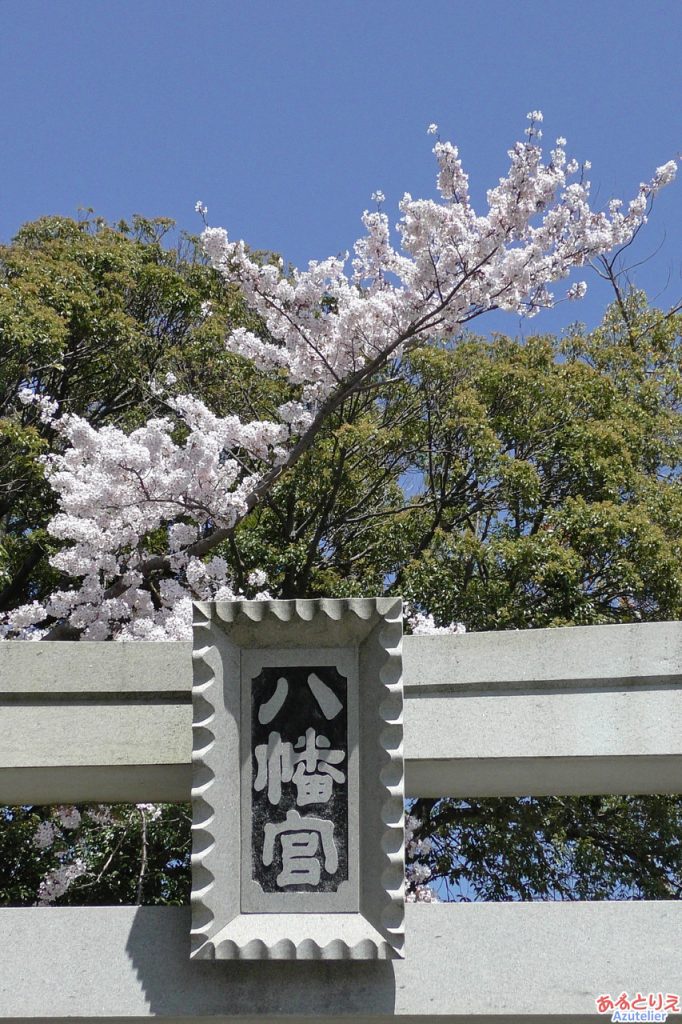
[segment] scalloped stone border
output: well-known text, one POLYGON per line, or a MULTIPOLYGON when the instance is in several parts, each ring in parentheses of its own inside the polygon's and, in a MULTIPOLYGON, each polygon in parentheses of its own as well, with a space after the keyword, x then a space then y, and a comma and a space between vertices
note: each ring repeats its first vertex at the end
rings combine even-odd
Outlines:
POLYGON ((404 948, 404 840, 402 637, 402 600, 398 598, 352 599, 331 600, 201 602, 194 605, 192 900, 191 958, 202 959, 364 960, 402 957, 404 948), (362 838, 358 852, 358 912, 243 913, 241 908, 240 745, 241 721, 242 651, 281 649, 342 648, 357 653, 359 676, 359 826, 362 838))

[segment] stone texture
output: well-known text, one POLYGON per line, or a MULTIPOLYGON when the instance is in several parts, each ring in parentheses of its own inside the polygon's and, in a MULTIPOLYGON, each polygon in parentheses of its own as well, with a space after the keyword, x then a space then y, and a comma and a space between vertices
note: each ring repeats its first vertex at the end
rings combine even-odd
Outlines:
POLYGON ((449 635, 405 637, 403 656, 406 692, 424 692, 441 690, 451 692, 495 690, 506 693, 527 689, 546 691, 568 686, 573 690, 593 686, 601 688, 682 682, 682 624, 678 622, 647 623, 534 629, 449 635))
POLYGON ((130 698, 136 694, 179 695, 187 695, 191 684, 191 644, 168 642, 155 643, 63 642, 50 644, 11 640, 0 642, 0 695, 63 694, 124 693, 130 698))
MULTIPOLYGON (((682 623, 672 622, 403 638, 405 700, 405 784, 408 795, 494 796, 535 794, 679 792, 682 766, 682 623)), ((188 800, 191 782, 191 649, 188 644, 30 643, 0 641, 0 705, 5 727, 0 748, 0 802, 35 803, 122 800, 188 800)))
POLYGON ((438 1021, 444 1024, 582 1024, 597 1019, 594 1000, 599 994, 626 990, 682 992, 682 905, 678 901, 624 903, 539 903, 412 905, 406 907, 406 958, 387 962, 229 962, 213 964, 187 959, 190 908, 32 908, 0 911, 0 1021, 95 1024, 155 1021, 159 1024, 245 1024, 273 1022, 331 1024, 351 1019, 357 1024, 381 1024, 438 1021))

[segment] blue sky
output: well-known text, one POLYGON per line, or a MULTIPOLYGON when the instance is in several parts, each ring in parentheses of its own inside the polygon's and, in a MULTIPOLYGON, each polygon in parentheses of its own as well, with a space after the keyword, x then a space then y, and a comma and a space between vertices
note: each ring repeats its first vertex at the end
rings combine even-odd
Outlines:
MULTIPOLYGON (((207 203, 210 221, 256 247, 273 249, 297 264, 349 249, 360 230, 359 217, 374 189, 384 190, 390 214, 404 191, 421 196, 433 193, 434 163, 425 126, 434 120, 459 147, 478 200, 506 169, 506 149, 523 132, 527 110, 543 109, 546 142, 564 134, 570 155, 593 161, 591 176, 598 206, 614 196, 630 197, 655 168, 682 150, 682 4, 677 0, 589 0, 569 4, 546 0, 349 0, 345 2, 212 0, 0 0, 0 75, 3 141, 0 240, 7 241, 22 222, 49 213, 72 215, 83 205, 112 220, 138 213, 173 217, 181 228, 198 230, 194 201, 207 203)), ((662 194, 632 259, 651 257, 634 278, 664 305, 682 296, 682 180, 662 194)), ((591 293, 582 304, 565 304, 522 327, 523 331, 558 330, 574 319, 597 323, 609 295, 589 274, 591 293)), ((518 330, 516 319, 479 320, 477 328, 518 330)))

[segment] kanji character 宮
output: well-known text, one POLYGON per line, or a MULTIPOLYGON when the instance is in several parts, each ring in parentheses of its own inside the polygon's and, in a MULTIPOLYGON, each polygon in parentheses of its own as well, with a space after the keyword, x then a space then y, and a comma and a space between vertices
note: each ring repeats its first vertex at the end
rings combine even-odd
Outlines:
POLYGON ((317 885, 320 880, 321 868, 320 861, 316 856, 321 839, 324 869, 327 874, 334 874, 338 867, 338 854, 334 838, 334 823, 314 816, 301 816, 297 811, 291 810, 287 812, 285 821, 278 823, 266 823, 264 831, 264 842, 262 858, 264 866, 269 866, 273 863, 276 837, 281 835, 283 869, 276 880, 279 887, 303 884, 317 885))

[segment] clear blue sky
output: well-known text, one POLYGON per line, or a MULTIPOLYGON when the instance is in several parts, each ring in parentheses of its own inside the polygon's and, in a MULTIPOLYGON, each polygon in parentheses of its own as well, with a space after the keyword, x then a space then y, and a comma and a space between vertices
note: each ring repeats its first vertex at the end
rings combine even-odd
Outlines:
MULTIPOLYGON (((113 220, 136 212, 173 217, 181 228, 199 229, 193 205, 198 198, 208 205, 210 222, 298 264, 349 248, 360 231, 359 216, 374 189, 384 190, 390 213, 404 191, 431 195, 435 168, 425 127, 432 120, 459 146, 477 198, 506 170, 506 148, 522 134, 528 109, 543 109, 546 143, 566 135, 571 155, 593 161, 592 180, 599 205, 615 195, 629 198, 656 167, 682 151, 682 3, 678 0, 586 0, 570 4, 544 0, 353 0, 346 2, 229 0, 0 0, 0 62, 3 186, 0 195, 0 239, 6 242, 22 222, 51 212, 72 215, 84 205, 113 220)), ((682 295, 681 248, 682 180, 662 194, 635 254, 640 259, 660 249, 637 273, 637 281, 668 304, 682 295)), ((524 330, 556 330, 574 318, 596 323, 608 295, 596 286, 581 305, 566 304, 528 324, 524 330)))

